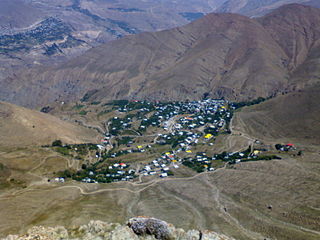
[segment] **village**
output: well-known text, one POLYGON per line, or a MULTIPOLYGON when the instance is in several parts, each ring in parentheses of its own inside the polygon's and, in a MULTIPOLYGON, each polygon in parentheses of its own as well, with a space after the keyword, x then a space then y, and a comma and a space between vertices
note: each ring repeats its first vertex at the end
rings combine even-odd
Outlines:
MULTIPOLYGON (((88 150, 78 146, 59 146, 58 151, 63 154, 78 158, 84 162, 86 157, 91 153, 90 162, 82 165, 80 170, 74 171, 65 170, 55 181, 63 183, 68 178, 87 183, 106 183, 124 181, 141 181, 145 178, 166 178, 172 176, 181 168, 187 167, 197 173, 211 171, 242 162, 250 161, 280 159, 278 156, 265 154, 266 149, 256 149, 251 146, 241 151, 235 152, 212 153, 200 150, 205 147, 210 149, 214 147, 217 135, 230 134, 230 123, 234 112, 237 107, 225 100, 206 99, 201 101, 182 102, 155 103, 144 101, 136 101, 118 100, 107 104, 117 115, 105 121, 106 130, 100 144, 95 145, 87 144, 88 150), (76 153, 82 148, 82 156, 71 154, 72 150, 76 153)), ((280 150, 289 150, 292 146, 281 145, 280 150)))

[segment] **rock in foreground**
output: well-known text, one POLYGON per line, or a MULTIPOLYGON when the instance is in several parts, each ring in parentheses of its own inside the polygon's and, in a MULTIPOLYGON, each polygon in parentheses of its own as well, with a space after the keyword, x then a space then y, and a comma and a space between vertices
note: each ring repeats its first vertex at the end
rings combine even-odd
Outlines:
POLYGON ((99 221, 91 221, 86 225, 69 229, 64 228, 66 227, 47 227, 37 226, 30 229, 26 234, 18 236, 19 235, 11 235, 3 240, 29 240, 33 239, 42 240, 53 240, 70 239, 74 240, 78 239, 93 240, 152 240, 156 239, 163 240, 207 240, 231 240, 232 238, 213 232, 207 231, 203 232, 196 230, 190 230, 186 232, 182 229, 175 228, 174 226, 158 219, 145 217, 137 217, 129 220, 127 226, 125 226, 118 224, 112 224, 99 221))

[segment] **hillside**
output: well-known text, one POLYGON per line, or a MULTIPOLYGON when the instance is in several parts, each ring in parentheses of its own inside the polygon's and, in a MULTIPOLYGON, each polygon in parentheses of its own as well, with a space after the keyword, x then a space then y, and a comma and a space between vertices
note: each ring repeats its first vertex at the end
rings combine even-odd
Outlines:
MULTIPOLYGON (((176 232, 182 234, 190 229, 198 229, 191 232, 199 236, 199 232, 206 234, 205 228, 240 240, 273 239, 298 240, 304 239, 313 240, 319 239, 319 211, 318 207, 319 157, 318 145, 313 146, 311 141, 305 141, 302 128, 295 130, 295 124, 306 124, 299 114, 317 121, 318 108, 316 104, 319 96, 318 91, 311 95, 308 91, 301 99, 307 99, 300 104, 292 99, 285 101, 277 107, 281 99, 292 95, 288 94, 261 103, 265 112, 258 121, 250 122, 250 118, 255 119, 256 110, 251 114, 247 109, 257 108, 261 105, 240 109, 233 113, 235 104, 220 100, 205 100, 197 102, 145 102, 133 101, 87 102, 67 104, 56 106, 51 113, 89 125, 100 127, 105 133, 100 145, 66 145, 62 147, 25 147, 17 145, 10 148, 0 146, 0 186, 1 190, 0 199, 0 236, 4 237, 10 234, 22 234, 22 240, 28 229, 31 236, 42 236, 48 234, 65 234, 64 237, 82 238, 87 231, 93 234, 102 234, 106 237, 119 236, 104 224, 102 230, 100 224, 88 223, 88 219, 124 224, 129 219, 135 216, 152 216, 172 223, 177 227, 186 229, 176 232), (285 144, 291 142, 298 148, 288 151, 276 151, 275 144, 285 144), (288 124, 282 128, 265 121, 273 112, 281 117, 274 117, 279 124, 288 124), (287 127, 292 133, 287 137, 278 136, 287 127), (246 120, 245 124, 238 120, 238 115, 248 112, 240 117, 246 120), (292 118, 292 122, 285 122, 286 113, 292 118), (74 226, 85 225, 80 232, 74 226), (234 120, 229 119, 233 114, 237 115, 234 120), (55 228, 59 224, 66 228, 55 228), (264 124, 257 124, 263 119, 264 124), (298 111, 300 107, 307 109, 298 111)), ((119 234, 131 231, 126 227, 119 234)), ((309 129, 304 133, 309 134, 313 130, 309 129)), ((307 123, 316 126, 313 122, 307 123)))
POLYGON ((66 143, 75 143, 96 142, 97 132, 72 124, 68 123, 50 115, 34 111, 27 109, 3 102, 0 102, 0 146, 29 146, 50 144, 55 140, 59 139, 66 143))
POLYGON ((44 0, 35 1, 23 0, 1 0, 0 5, 0 81, 6 77, 14 74, 20 70, 34 66, 60 63, 76 56, 97 45, 128 35, 146 31, 155 31, 183 25, 200 17, 209 12, 214 11, 222 0, 207 1, 203 0, 186 1, 153 1, 149 2, 133 1, 105 1, 97 0, 93 1, 83 0, 54 0, 50 1, 44 0))
POLYGON ((248 0, 244 1, 218 0, 166 1, 141 1, 137 0, 129 1, 119 0, 115 1, 89 0, 54 0, 50 1, 44 0, 35 1, 23 0, 2 0, 0 6, 0 82, 8 76, 14 76, 16 73, 35 66, 58 64, 78 56, 95 46, 129 35, 143 32, 158 31, 184 25, 212 12, 231 12, 249 16, 261 16, 282 5, 293 2, 307 4, 316 7, 320 6, 318 0, 270 0, 266 1, 248 0))
POLYGON ((289 70, 294 70, 300 65, 315 51, 319 51, 320 41, 320 29, 315 24, 320 21, 320 13, 319 9, 304 6, 296 4, 292 4, 280 8, 262 18, 257 19, 271 35, 275 41, 279 44, 289 58, 288 66, 289 70))
POLYGON ((224 97, 234 101, 254 99, 261 96, 266 97, 294 88, 298 84, 291 84, 291 76, 297 67, 301 67, 319 46, 320 28, 313 23, 320 21, 320 9, 294 4, 285 6, 262 18, 255 19, 233 14, 209 14, 203 18, 185 26, 154 33, 144 33, 128 37, 102 45, 89 51, 82 56, 57 67, 32 69, 18 76, 6 79, 0 92, 1 99, 31 107, 39 106, 38 102, 45 104, 55 101, 73 101, 81 99, 85 100, 122 99, 174 100, 199 99, 205 97, 219 98, 224 97), (296 21, 294 25, 287 23, 292 20, 296 21), (306 33, 300 33, 301 29, 305 29, 306 33))
POLYGON ((301 144, 307 144, 320 145, 320 108, 318 103, 320 100, 320 86, 318 85, 311 88, 308 88, 298 92, 291 93, 278 97, 256 106, 244 109, 238 113, 235 119, 236 125, 252 136, 261 139, 279 139, 279 141, 295 141, 301 144))

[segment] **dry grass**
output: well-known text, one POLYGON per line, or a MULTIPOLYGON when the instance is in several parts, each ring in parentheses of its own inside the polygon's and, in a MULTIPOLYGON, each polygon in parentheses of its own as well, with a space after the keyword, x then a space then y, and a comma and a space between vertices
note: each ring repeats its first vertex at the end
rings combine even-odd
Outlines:
MULTIPOLYGON (((316 154, 309 153, 300 158, 287 157, 286 159, 277 161, 242 163, 231 169, 221 170, 215 173, 205 174, 191 180, 169 180, 161 181, 148 187, 148 184, 134 186, 129 183, 99 184, 86 184, 70 183, 66 185, 52 184, 32 186, 10 195, 0 195, 1 218, 6 220, 0 226, 3 235, 25 229, 34 224, 49 225, 69 225, 86 223, 90 219, 98 219, 111 222, 124 222, 130 217, 138 215, 144 215, 157 217, 173 223, 179 227, 188 228, 210 229, 230 235, 240 239, 256 239, 260 236, 282 239, 316 239, 320 236, 310 232, 319 230, 318 211, 313 209, 319 209, 319 199, 316 195, 319 189, 316 183, 320 180, 319 165, 316 154), (79 186, 86 192, 94 192, 90 195, 81 195, 79 191, 75 186, 79 186), (104 191, 93 194, 99 189, 104 191), (268 209, 268 205, 272 205, 272 210, 268 209)), ((188 169, 180 168, 176 177, 182 176, 186 177, 190 174, 188 169)))
MULTIPOLYGON (((175 170, 175 179, 143 178, 143 183, 82 184, 77 182, 62 184, 43 182, 43 177, 53 176, 52 172, 65 168, 67 164, 66 160, 45 149, 35 148, 18 148, 0 147, 0 161, 10 172, 10 178, 15 178, 17 183, 10 183, 0 196, 0 236, 25 230, 34 225, 45 225, 50 226, 61 225, 72 226, 86 223, 92 219, 123 223, 130 217, 141 215, 153 216, 165 220, 185 229, 195 228, 212 230, 244 240, 265 238, 295 240, 307 239, 314 240, 319 239, 319 214, 320 204, 319 187, 320 175, 319 150, 310 146, 304 138, 300 138, 297 145, 304 150, 301 157, 292 154, 279 154, 283 160, 248 162, 191 178, 196 173, 184 167, 175 170)), ((237 150, 247 147, 250 138, 262 140, 266 145, 272 145, 281 141, 291 141, 297 139, 293 137, 281 138, 276 134, 282 134, 280 127, 273 130, 275 123, 269 126, 270 121, 263 121, 263 116, 254 120, 258 113, 258 106, 237 113, 233 123, 236 135, 220 135, 213 146, 199 145, 194 151, 206 151, 210 154, 216 152, 237 150), (263 133, 269 129, 270 135, 263 133)), ((133 162, 139 162, 144 155, 137 153, 123 156, 114 160, 133 162)), ((150 160, 158 154, 167 150, 167 145, 150 149, 155 153, 150 154, 150 160)), ((274 119, 278 119, 275 112, 274 119)))
POLYGON ((0 132, 1 136, 0 141, 0 146, 29 146, 51 144, 53 140, 60 139, 66 143, 72 143, 95 142, 97 141, 97 134, 95 131, 63 121, 50 115, 27 109, 3 102, 0 102, 0 118, 1 122, 0 127, 0 132))

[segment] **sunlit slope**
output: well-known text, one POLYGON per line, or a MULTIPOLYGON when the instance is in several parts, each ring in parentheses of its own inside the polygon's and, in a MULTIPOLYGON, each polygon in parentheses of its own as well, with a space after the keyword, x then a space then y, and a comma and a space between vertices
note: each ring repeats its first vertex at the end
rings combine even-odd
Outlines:
POLYGON ((320 99, 320 86, 317 85, 301 91, 277 97, 259 105, 243 109, 241 112, 237 113, 234 121, 236 128, 241 129, 249 134, 257 137, 257 138, 280 139, 294 139, 300 142, 311 142, 315 144, 320 144, 320 107, 319 103, 320 99))
POLYGON ((68 123, 50 115, 30 110, 10 104, 4 102, 0 102, 0 145, 10 146, 33 145, 39 145, 48 144, 57 139, 61 139, 63 142, 72 143, 92 142, 96 141, 96 132, 79 126, 68 123))

